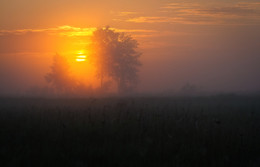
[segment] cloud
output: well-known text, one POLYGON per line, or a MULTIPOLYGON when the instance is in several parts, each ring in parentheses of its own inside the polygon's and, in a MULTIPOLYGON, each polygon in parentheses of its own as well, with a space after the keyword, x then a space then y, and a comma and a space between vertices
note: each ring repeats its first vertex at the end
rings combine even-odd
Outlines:
POLYGON ((118 32, 133 33, 154 33, 159 32, 155 30, 141 29, 123 29, 111 28, 114 30, 118 32))
POLYGON ((54 28, 36 29, 31 29, 13 30, 0 30, 0 36, 7 35, 11 35, 9 34, 16 35, 22 35, 28 33, 37 33, 41 32, 42 33, 46 33, 50 35, 70 36, 90 36, 92 33, 96 28, 82 28, 74 27, 66 25, 65 26, 61 26, 54 28))
MULTIPOLYGON (((39 52, 63 51, 72 50, 76 50, 85 47, 89 42, 89 38, 96 29, 91 27, 75 27, 66 25, 52 28, 32 29, 5 30, 0 30, 0 53, 14 53, 12 52, 19 53, 28 52, 32 53, 39 52)), ((139 41, 139 39, 149 38, 154 35, 159 33, 158 31, 150 29, 142 29, 110 28, 118 32, 123 32, 131 35, 139 41)))
POLYGON ((172 9, 176 10, 185 9, 189 9, 196 8, 200 6, 198 3, 169 3, 159 8, 164 9, 172 9))
POLYGON ((164 17, 141 17, 143 16, 139 17, 133 18, 127 20, 128 22, 143 23, 160 23, 169 22, 174 18, 164 17))
POLYGON ((138 12, 120 12, 119 11, 118 16, 130 16, 138 14, 138 12))
POLYGON ((130 19, 126 20, 129 22, 140 23, 172 23, 191 24, 214 24, 217 22, 214 22, 205 18, 198 18, 200 19, 195 18, 191 18, 187 19, 183 17, 137 17, 135 18, 130 19))
MULTIPOLYGON (((0 36, 11 35, 23 35, 29 33, 45 33, 49 35, 55 35, 73 37, 82 37, 91 36, 94 30, 95 32, 96 28, 90 27, 92 28, 82 28, 65 25, 66 26, 61 26, 54 28, 36 29, 30 29, 12 30, 0 30, 0 36)), ((158 31, 146 29, 126 29, 110 28, 118 32, 133 33, 154 33, 158 31)))
POLYGON ((241 3, 232 4, 224 5, 220 3, 217 5, 213 6, 195 3, 170 3, 160 7, 158 11, 149 14, 143 15, 129 17, 125 17, 123 15, 121 19, 116 20, 121 21, 136 23, 166 23, 173 24, 171 23, 187 24, 210 25, 250 25, 254 24, 260 25, 260 3, 241 2, 241 3))
POLYGON ((234 6, 216 7, 214 7, 202 9, 195 9, 199 12, 197 13, 201 15, 207 14, 210 15, 214 15, 231 16, 245 17, 252 16, 260 16, 260 8, 253 8, 251 5, 247 4, 238 4, 234 6))

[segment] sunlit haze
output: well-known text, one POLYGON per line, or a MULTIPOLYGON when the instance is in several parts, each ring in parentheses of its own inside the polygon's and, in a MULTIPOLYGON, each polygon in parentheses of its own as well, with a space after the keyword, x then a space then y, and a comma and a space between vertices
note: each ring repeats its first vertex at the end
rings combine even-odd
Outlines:
POLYGON ((0 0, 0 167, 93 167, 229 167, 260 167, 260 0, 0 0))
POLYGON ((137 0, 127 1, 113 0, 109 1, 101 0, 92 1, 88 0, 69 0, 65 1, 41 0, 2 0, 0 6, 0 94, 23 94, 33 87, 47 87, 44 77, 52 65, 53 57, 57 53, 67 58, 70 68, 70 72, 80 83, 93 88, 99 87, 100 83, 95 73, 96 68, 90 57, 95 48, 90 47, 92 33, 97 29, 108 26, 116 32, 123 32, 131 36, 139 42, 138 50, 142 53, 140 60, 142 64, 139 74, 140 81, 136 89, 137 93, 180 93, 187 85, 193 88, 197 93, 221 93, 225 92, 252 93, 260 90, 260 0, 233 0, 229 1, 221 0, 214 0, 210 1, 204 0, 193 1, 189 0, 137 0))

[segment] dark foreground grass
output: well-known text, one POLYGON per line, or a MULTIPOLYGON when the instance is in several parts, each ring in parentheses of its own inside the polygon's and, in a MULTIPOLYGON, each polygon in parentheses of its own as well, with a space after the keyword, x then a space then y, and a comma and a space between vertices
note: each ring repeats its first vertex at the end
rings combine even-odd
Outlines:
POLYGON ((70 166, 74 167, 93 166, 136 167, 143 166, 169 167, 204 167, 243 166, 256 167, 260 165, 260 97, 230 97, 220 96, 218 97, 168 98, 106 98, 96 99, 92 98, 86 99, 54 99, 4 98, 0 99, 0 167, 13 166, 11 167, 28 166, 38 167, 55 166, 70 166))

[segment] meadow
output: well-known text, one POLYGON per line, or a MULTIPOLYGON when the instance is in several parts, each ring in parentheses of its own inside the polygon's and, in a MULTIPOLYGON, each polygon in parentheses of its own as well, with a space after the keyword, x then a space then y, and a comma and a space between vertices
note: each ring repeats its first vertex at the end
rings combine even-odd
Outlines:
POLYGON ((137 167, 141 166, 172 167, 201 167, 240 166, 255 167, 260 165, 260 96, 239 96, 231 95, 229 96, 187 97, 141 97, 71 98, 0 98, 0 166, 4 167, 35 166, 68 166, 77 167, 92 166, 137 167))

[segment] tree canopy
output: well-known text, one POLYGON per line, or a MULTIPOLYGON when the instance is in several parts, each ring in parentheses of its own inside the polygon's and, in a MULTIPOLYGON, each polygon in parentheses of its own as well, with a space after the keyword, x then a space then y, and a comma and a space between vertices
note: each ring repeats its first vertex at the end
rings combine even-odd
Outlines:
POLYGON ((103 87, 104 78, 109 78, 113 80, 117 83, 118 92, 123 93, 127 92, 131 90, 135 87, 138 82, 138 72, 141 65, 139 58, 141 55, 141 53, 137 51, 138 47, 138 42, 129 35, 124 33, 116 32, 108 27, 104 28, 100 28, 93 32, 91 47, 92 47, 94 51, 92 56, 96 66, 97 71, 97 76, 100 80, 101 84, 101 87, 103 87))
POLYGON ((70 74, 70 67, 68 63, 66 58, 58 54, 57 54, 53 56, 53 63, 51 67, 51 71, 45 75, 45 80, 52 85, 55 89, 57 93, 62 93, 71 92, 75 86, 75 82, 73 78, 70 74))

